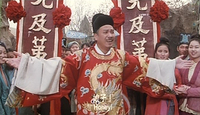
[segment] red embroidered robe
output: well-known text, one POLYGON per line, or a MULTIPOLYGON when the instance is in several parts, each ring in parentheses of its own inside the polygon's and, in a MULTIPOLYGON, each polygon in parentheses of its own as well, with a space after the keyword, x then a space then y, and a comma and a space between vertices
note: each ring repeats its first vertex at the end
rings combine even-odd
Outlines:
MULTIPOLYGON (((64 96, 68 97, 67 96, 70 91, 75 88, 77 97, 77 114, 80 115, 86 114, 87 115, 99 114, 118 115, 124 115, 128 113, 127 109, 128 103, 127 95, 126 94, 126 90, 123 90, 124 86, 127 86, 137 91, 144 92, 153 97, 159 97, 164 95, 166 87, 163 86, 155 80, 145 77, 147 69, 147 64, 145 60, 141 60, 137 57, 129 54, 121 50, 111 48, 111 54, 106 56, 97 54, 93 46, 89 49, 85 49, 71 56, 66 57, 63 63, 63 68, 60 77, 60 92, 52 95, 37 95, 29 93, 19 89, 16 89, 16 99, 12 101, 12 106, 29 106, 37 104, 46 102, 52 100, 58 99, 64 96)), ((56 108, 52 114, 58 114, 56 108)), ((59 105, 55 105, 55 107, 59 108, 59 105)))

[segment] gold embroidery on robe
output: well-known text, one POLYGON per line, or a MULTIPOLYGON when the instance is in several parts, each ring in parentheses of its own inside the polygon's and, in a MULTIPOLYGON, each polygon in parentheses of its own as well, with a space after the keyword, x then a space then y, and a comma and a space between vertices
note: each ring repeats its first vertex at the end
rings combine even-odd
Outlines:
MULTIPOLYGON (((92 112, 97 113, 112 115, 117 115, 124 114, 124 111, 120 109, 124 108, 123 107, 123 101, 121 93, 122 93, 120 85, 116 85, 119 80, 122 80, 121 75, 123 71, 124 63, 125 58, 119 57, 119 55, 117 55, 119 60, 115 61, 108 62, 97 64, 91 71, 91 73, 89 77, 90 79, 89 81, 91 88, 95 93, 92 97, 90 102, 85 102, 87 103, 82 104, 83 108, 87 110, 92 112), (103 73, 104 72, 108 72, 108 74, 115 76, 116 76, 116 78, 112 80, 108 80, 105 84, 99 82, 98 79, 98 75, 103 73), (120 110, 120 114, 119 112, 120 110)), ((115 53, 112 53, 115 51, 110 51, 112 52, 111 56, 103 56, 107 58, 104 58, 94 52, 91 53, 97 58, 104 59, 104 60, 113 58, 113 57, 115 53)))
POLYGON ((66 64, 64 60, 62 60, 62 66, 61 73, 60 77, 61 81, 60 87, 63 88, 64 88, 68 85, 68 81, 67 77, 64 73, 64 71, 66 64))
POLYGON ((94 50, 91 51, 92 55, 98 59, 104 60, 108 60, 112 59, 115 55, 116 52, 115 52, 113 48, 111 48, 111 54, 107 56, 103 55, 101 55, 97 54, 94 50))
POLYGON ((122 93, 121 88, 119 85, 116 85, 116 80, 111 80, 113 81, 107 81, 104 85, 100 83, 98 85, 97 89, 95 90, 95 94, 93 95, 90 104, 89 102, 82 104, 83 108, 88 110, 89 111, 96 113, 107 114, 117 115, 118 114, 118 110, 123 107, 123 101, 121 93, 122 93))
POLYGON ((6 101, 6 105, 8 105, 10 107, 22 107, 21 103, 23 100, 23 98, 20 94, 21 92, 19 88, 15 87, 12 92, 11 95, 10 93, 6 101))
POLYGON ((138 87, 142 86, 141 85, 142 78, 143 80, 146 76, 147 71, 146 73, 148 67, 148 63, 146 61, 143 57, 139 57, 140 66, 142 67, 141 72, 142 70, 142 74, 137 77, 133 82, 133 84, 134 84, 138 87))
POLYGON ((119 59, 117 62, 113 61, 105 63, 98 64, 93 68, 89 77, 90 79, 90 84, 92 88, 93 92, 94 91, 98 88, 98 81, 97 76, 103 72, 106 71, 111 75, 113 75, 117 77, 119 81, 120 78, 121 80, 121 76, 123 69, 123 67, 119 59))

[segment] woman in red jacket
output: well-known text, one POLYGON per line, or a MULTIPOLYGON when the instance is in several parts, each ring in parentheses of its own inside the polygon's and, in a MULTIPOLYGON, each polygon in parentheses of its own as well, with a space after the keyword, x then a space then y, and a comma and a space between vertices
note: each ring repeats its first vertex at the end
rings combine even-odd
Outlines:
MULTIPOLYGON (((146 105, 145 115, 176 115, 178 114, 178 110, 177 101, 175 95, 176 94, 170 93, 172 94, 164 95, 160 98, 150 97, 152 96, 147 96, 146 105)), ((154 57, 157 59, 164 60, 168 60, 169 58, 169 54, 170 50, 169 45, 169 40, 167 38, 163 37, 161 37, 160 40, 156 45, 154 53, 154 57)), ((176 78, 170 77, 170 75, 168 79, 172 79, 174 80, 168 80, 173 82, 179 84, 179 85, 181 84, 180 80, 181 82, 180 73, 179 75, 178 70, 175 69, 175 74, 176 78)), ((166 81, 164 82, 167 82, 163 84, 165 84, 168 82, 166 81)), ((161 75, 160 77, 162 77, 161 75)))

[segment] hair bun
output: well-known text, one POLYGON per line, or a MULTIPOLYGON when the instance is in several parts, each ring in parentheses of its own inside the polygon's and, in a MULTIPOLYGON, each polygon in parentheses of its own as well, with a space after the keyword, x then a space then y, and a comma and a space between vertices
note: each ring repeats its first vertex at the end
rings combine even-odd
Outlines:
POLYGON ((164 43, 169 44, 169 39, 165 37, 161 37, 160 40, 161 43, 164 43))

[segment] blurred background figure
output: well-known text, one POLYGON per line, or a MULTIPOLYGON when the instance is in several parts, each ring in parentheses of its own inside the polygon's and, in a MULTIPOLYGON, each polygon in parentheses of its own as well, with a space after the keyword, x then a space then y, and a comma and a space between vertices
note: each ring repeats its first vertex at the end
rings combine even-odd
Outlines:
POLYGON ((66 48, 65 55, 68 56, 72 54, 69 48, 66 48))
MULTIPOLYGON (((11 84, 11 81, 14 75, 14 70, 15 72, 14 68, 6 64, 4 63, 6 62, 0 61, 1 69, 0 70, 1 71, 0 80, 1 84, 0 89, 1 91, 0 92, 1 102, 3 103, 2 108, 3 106, 3 111, 0 104, 0 114, 3 115, 34 115, 34 111, 33 111, 31 106, 29 107, 22 107, 18 109, 18 113, 16 113, 14 108, 10 108, 5 105, 5 101, 9 93, 11 84)), ((15 56, 13 52, 14 50, 10 48, 6 49, 6 45, 5 47, 4 43, 0 42, 0 60, 3 58, 7 57, 10 58, 14 58, 15 56)))
POLYGON ((16 51, 10 48, 8 48, 7 51, 7 57, 10 58, 14 58, 15 56, 13 52, 16 51))
POLYGON ((67 56, 66 51, 66 47, 64 46, 62 46, 61 55, 62 60, 63 59, 67 56))
MULTIPOLYGON (((71 112, 75 115, 76 115, 77 107, 76 109, 77 106, 75 101, 76 99, 76 94, 75 96, 76 89, 73 89, 70 94, 71 101, 70 99, 71 103, 71 112)), ((80 46, 78 42, 76 41, 71 41, 73 42, 69 42, 68 47, 68 48, 71 52, 72 54, 80 49, 80 46)))
MULTIPOLYGON (((7 51, 7 57, 10 58, 14 58, 15 57, 14 52, 14 50, 10 48, 8 48, 7 51)), ((10 73, 14 74, 13 68, 14 69, 13 67, 7 64, 6 67, 6 69, 11 70, 8 72, 12 72, 10 73)))
POLYGON ((61 57, 63 60, 65 58, 67 54, 66 53, 67 49, 66 44, 66 39, 64 37, 62 40, 62 44, 61 57))
POLYGON ((6 65, 4 60, 3 62, 3 58, 6 58, 7 56, 7 51, 6 47, 4 43, 0 42, 0 111, 1 115, 16 115, 16 113, 15 109, 10 107, 6 105, 5 104, 7 97, 8 97, 11 85, 11 81, 13 76, 14 75, 10 73, 12 72, 8 72, 7 68, 6 70, 6 65))
POLYGON ((178 50, 179 55, 184 55, 183 59, 186 60, 190 59, 189 58, 188 53, 188 48, 189 40, 187 39, 191 36, 188 34, 181 34, 181 39, 177 47, 177 52, 178 50))
POLYGON ((97 42, 94 40, 89 42, 90 46, 92 46, 97 42))
POLYGON ((68 43, 68 47, 72 54, 76 51, 78 51, 80 48, 80 46, 78 42, 77 41, 73 41, 68 43))
POLYGON ((88 43, 84 43, 81 45, 81 49, 88 48, 90 47, 90 44, 88 43))

